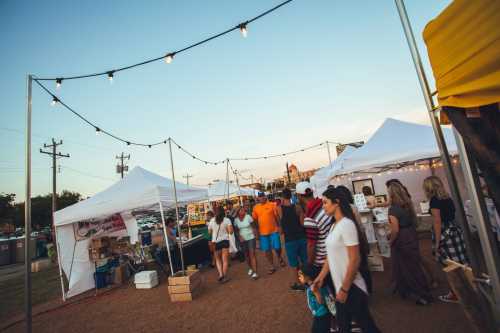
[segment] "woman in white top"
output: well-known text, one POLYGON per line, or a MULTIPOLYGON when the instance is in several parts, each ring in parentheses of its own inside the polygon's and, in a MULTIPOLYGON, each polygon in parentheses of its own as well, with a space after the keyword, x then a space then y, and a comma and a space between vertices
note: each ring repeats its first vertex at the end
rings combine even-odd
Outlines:
POLYGON ((238 215, 235 219, 235 227, 239 235, 239 239, 241 248, 245 255, 249 268, 248 275, 254 280, 258 278, 257 269, 257 262, 255 250, 256 248, 256 226, 251 216, 247 214, 245 207, 241 207, 238 211, 238 215))
POLYGON ((229 257, 229 235, 233 234, 233 228, 230 220, 225 217, 225 213, 223 208, 219 207, 216 212, 216 216, 211 220, 208 226, 208 230, 213 242, 215 245, 215 254, 216 264, 219 276, 218 281, 222 283, 229 281, 227 276, 229 257))
POLYGON ((371 316, 368 305, 368 296, 367 285, 361 273, 365 270, 367 263, 368 244, 360 240, 360 229, 356 222, 352 209, 345 195, 339 190, 331 188, 323 193, 323 208, 327 214, 333 217, 335 221, 326 240, 327 260, 312 287, 316 288, 321 287, 326 276, 330 273, 336 290, 336 317, 340 332, 351 332, 352 319, 356 321, 364 333, 376 333, 380 332, 371 316))

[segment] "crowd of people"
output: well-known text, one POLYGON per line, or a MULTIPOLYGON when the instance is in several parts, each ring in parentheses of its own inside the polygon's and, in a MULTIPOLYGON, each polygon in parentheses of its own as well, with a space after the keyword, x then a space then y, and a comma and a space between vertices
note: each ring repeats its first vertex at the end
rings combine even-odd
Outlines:
MULTIPOLYGON (((213 215, 208 215, 208 228, 211 239, 211 248, 220 283, 229 281, 228 271, 231 246, 237 247, 244 254, 248 267, 248 276, 256 281, 259 277, 256 252, 257 248, 265 254, 267 265, 266 274, 273 275, 279 267, 285 267, 282 238, 290 272, 290 290, 304 292, 313 317, 312 332, 351 332, 353 327, 362 332, 380 332, 370 312, 369 299, 372 289, 372 279, 368 263, 369 245, 351 191, 343 186, 331 186, 319 197, 315 197, 312 187, 307 181, 296 184, 295 197, 290 189, 283 189, 279 203, 270 201, 264 193, 258 193, 258 202, 250 213, 248 207, 234 208, 231 203, 225 207, 217 207, 213 215)), ((431 289, 436 287, 436 279, 433 273, 433 263, 422 258, 416 229, 417 217, 409 191, 398 179, 392 179, 386 183, 389 200, 387 204, 390 232, 388 240, 391 246, 392 270, 394 293, 406 299, 413 299, 417 305, 426 306, 434 301, 431 289)), ((439 177, 432 176, 425 179, 423 189, 430 203, 430 213, 433 219, 432 237, 433 253, 437 262, 444 266, 448 258, 466 265, 468 261, 461 228, 455 223, 455 207, 439 177)), ((446 302, 457 302, 456 296, 451 292, 438 298, 446 302)))

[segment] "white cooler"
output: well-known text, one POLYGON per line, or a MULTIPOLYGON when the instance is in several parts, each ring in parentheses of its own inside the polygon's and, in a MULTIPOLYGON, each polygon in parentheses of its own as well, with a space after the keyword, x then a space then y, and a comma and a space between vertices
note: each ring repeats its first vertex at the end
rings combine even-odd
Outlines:
POLYGON ((158 284, 158 276, 157 271, 141 271, 143 272, 136 273, 134 278, 135 286, 136 284, 136 289, 150 289, 156 287, 158 284))

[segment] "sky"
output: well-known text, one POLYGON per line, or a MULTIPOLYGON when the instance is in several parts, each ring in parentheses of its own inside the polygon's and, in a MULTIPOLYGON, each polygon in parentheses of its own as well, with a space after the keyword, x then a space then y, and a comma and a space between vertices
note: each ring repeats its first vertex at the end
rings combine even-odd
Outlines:
MULTIPOLYGON (((104 77, 67 81, 56 91, 54 82, 46 82, 47 86, 69 105, 104 129, 132 141, 155 142, 170 137, 200 158, 211 160, 281 153, 324 142, 348 142, 366 140, 389 117, 426 124, 428 116, 394 1, 296 0, 271 14, 249 25, 247 39, 237 31, 177 56, 171 64, 159 62, 116 74, 112 84, 104 77)), ((25 181, 24 177, 26 109, 26 75, 57 77, 105 71, 163 55, 236 25, 280 3, 276 0, 260 1, 223 0, 217 1, 34 1, 0 0, 0 40, 2 44, 0 86, 0 192, 16 194, 18 202, 24 199, 25 181)), ((119 179, 116 169, 116 156, 123 152, 131 155, 129 167, 139 166, 171 178, 168 145, 161 145, 152 149, 128 146, 102 135, 59 106, 50 107, 51 97, 34 84, 33 91, 32 194, 38 196, 52 191, 51 158, 38 150, 53 138, 64 141, 59 150, 72 156, 59 160, 58 190, 66 189, 90 196, 108 187, 119 179)), ((232 166, 248 178, 252 175, 267 180, 283 175, 286 162, 293 163, 301 170, 326 166, 329 156, 324 146, 315 150, 271 160, 233 162, 232 166)), ((407 0, 406 5, 431 86, 433 81, 422 36, 423 27, 449 4, 449 0, 407 0)), ((225 179, 225 165, 207 166, 174 149, 173 156, 177 180, 186 174, 192 175, 191 184, 204 185, 215 179, 225 179)))

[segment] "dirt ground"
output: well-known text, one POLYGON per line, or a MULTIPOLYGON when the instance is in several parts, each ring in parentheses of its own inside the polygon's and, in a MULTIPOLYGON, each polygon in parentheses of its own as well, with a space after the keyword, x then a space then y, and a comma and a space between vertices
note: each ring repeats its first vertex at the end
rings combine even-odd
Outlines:
MULTIPOLYGON (((265 258, 259 255, 261 278, 256 281, 250 280, 246 274, 247 268, 245 264, 234 261, 230 269, 231 282, 221 285, 216 282, 216 273, 214 269, 206 269, 202 274, 204 282, 202 293, 191 303, 171 303, 168 297, 166 281, 164 275, 159 286, 150 290, 137 290, 131 285, 116 289, 96 297, 91 297, 35 316, 33 320, 33 332, 40 332, 191 332, 309 332, 311 324, 311 315, 307 307, 304 293, 290 291, 288 287, 290 276, 288 268, 281 269, 272 276, 265 275, 265 258)), ((385 260, 385 271, 373 273, 374 287, 375 292, 371 299, 371 308, 377 323, 383 332, 428 332, 470 332, 471 328, 459 304, 435 303, 426 307, 418 306, 408 300, 403 300, 391 294, 390 283, 390 260, 385 260)), ((19 323, 6 329, 5 332, 23 332, 25 324, 19 323)), ((441 288, 435 291, 436 295, 446 291, 446 282, 441 274, 441 288)), ((431 245, 426 240, 422 247, 427 248, 431 245)), ((39 306, 34 312, 39 312, 43 307, 39 306)))

